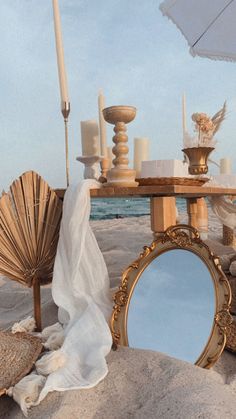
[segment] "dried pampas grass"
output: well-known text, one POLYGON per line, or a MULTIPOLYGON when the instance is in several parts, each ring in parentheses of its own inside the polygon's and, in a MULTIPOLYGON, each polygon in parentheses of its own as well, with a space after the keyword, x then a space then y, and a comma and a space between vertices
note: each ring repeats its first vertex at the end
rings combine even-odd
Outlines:
POLYGON ((226 101, 225 101, 222 108, 214 115, 211 119, 214 125, 213 136, 218 131, 220 127, 222 122, 224 121, 226 114, 227 109, 226 105, 226 101))

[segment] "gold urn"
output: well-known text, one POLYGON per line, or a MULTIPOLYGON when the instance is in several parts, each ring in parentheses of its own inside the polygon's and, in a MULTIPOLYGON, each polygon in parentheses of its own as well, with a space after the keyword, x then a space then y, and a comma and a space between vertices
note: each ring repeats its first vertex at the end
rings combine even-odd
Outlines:
POLYGON ((200 175, 205 174, 208 172, 208 168, 207 161, 210 154, 214 149, 213 147, 193 147, 191 148, 186 148, 182 150, 185 153, 189 160, 189 169, 188 167, 189 174, 194 175, 200 175))

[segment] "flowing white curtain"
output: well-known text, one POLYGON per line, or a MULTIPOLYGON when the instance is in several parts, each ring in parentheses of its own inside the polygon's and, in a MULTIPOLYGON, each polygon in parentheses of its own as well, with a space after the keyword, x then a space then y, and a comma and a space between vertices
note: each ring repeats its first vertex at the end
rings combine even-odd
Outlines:
POLYGON ((106 376, 108 370, 105 358, 111 349, 112 339, 107 320, 108 320, 112 309, 112 301, 110 295, 110 286, 107 269, 103 257, 89 223, 90 211, 90 188, 101 187, 96 180, 85 180, 76 186, 71 186, 67 189, 64 200, 63 211, 59 240, 54 269, 52 288, 52 293, 54 301, 59 308, 58 320, 62 325, 57 324, 41 334, 46 335, 53 341, 61 341, 62 347, 45 355, 36 364, 36 371, 21 381, 9 392, 20 405, 25 415, 30 406, 39 404, 49 392, 56 390, 60 391, 80 389, 93 387, 106 376), (42 389, 38 386, 39 381, 42 389))
POLYGON ((112 306, 109 291, 110 286, 107 269, 103 257, 89 223, 90 211, 90 188, 99 187, 98 181, 90 180, 85 180, 75 187, 69 187, 65 194, 60 235, 54 269, 52 288, 52 293, 54 301, 59 308, 59 320, 65 327, 65 340, 60 350, 65 355, 66 361, 63 367, 49 375, 39 398, 39 403, 49 391, 57 390, 61 391, 69 389, 89 388, 96 385, 108 372, 105 357, 110 351, 112 340, 110 331, 107 321, 110 315, 112 306))

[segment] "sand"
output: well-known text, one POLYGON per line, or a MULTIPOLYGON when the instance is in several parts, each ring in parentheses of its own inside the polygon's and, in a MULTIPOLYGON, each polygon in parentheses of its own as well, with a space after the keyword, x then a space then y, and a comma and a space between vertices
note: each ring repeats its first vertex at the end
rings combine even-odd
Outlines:
MULTIPOLYGON (((34 418, 68 419, 73 418, 89 419, 96 418, 115 418, 119 419, 138 418, 179 418, 183 419, 200 418, 222 419, 235 418, 236 404, 236 356, 226 351, 211 370, 206 370, 157 352, 127 348, 120 348, 116 351, 111 351, 107 358, 109 372, 106 378, 97 386, 89 390, 71 391, 60 393, 56 392, 50 393, 39 406, 31 409, 29 417, 34 418)), ((99 221, 93 221, 91 224, 105 258, 111 280, 111 287, 118 287, 122 270, 136 258, 142 249, 143 245, 150 244, 153 238, 151 230, 149 217, 141 217, 99 221)), ((23 318, 32 313, 32 296, 31 291, 9 280, 0 279, 0 328, 7 328, 14 322, 23 318)), ((221 245, 219 241, 222 233, 220 225, 214 216, 210 213, 210 230, 208 243, 215 252, 219 254, 232 253, 232 249, 221 245)), ((42 295, 43 326, 53 324, 57 318, 57 309, 52 301, 50 287, 43 287, 42 295)), ((0 418, 23 418, 20 408, 11 398, 5 396, 0 398, 0 418)), ((186 221, 186 215, 181 216, 181 221, 186 221)))

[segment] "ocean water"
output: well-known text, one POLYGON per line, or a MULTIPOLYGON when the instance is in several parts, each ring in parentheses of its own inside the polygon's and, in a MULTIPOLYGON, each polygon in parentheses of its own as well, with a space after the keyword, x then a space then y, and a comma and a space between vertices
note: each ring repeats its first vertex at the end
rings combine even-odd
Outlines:
MULTIPOLYGON (((117 198, 113 199, 109 198, 97 198, 91 200, 91 219, 94 220, 102 219, 100 220, 108 219, 130 217, 137 217, 150 214, 150 198, 134 198, 130 199, 124 198, 117 198)), ((178 211, 181 212, 186 212, 186 203, 185 199, 178 199, 176 200, 178 211)))

